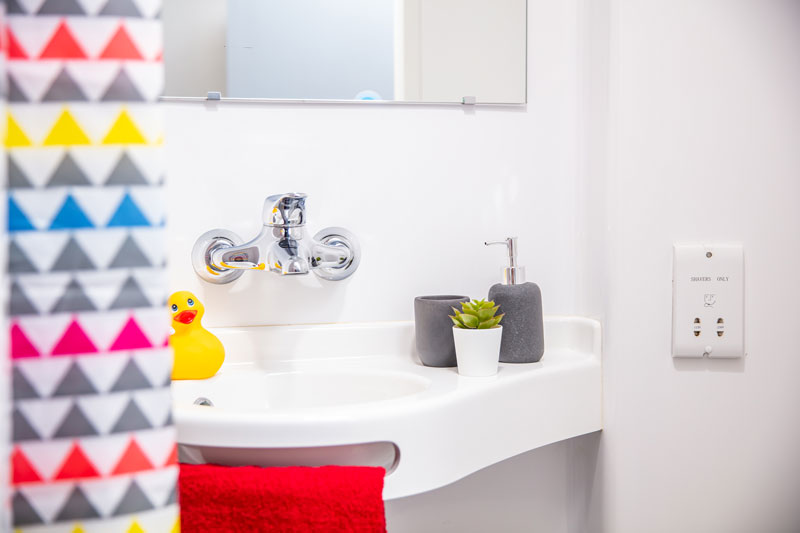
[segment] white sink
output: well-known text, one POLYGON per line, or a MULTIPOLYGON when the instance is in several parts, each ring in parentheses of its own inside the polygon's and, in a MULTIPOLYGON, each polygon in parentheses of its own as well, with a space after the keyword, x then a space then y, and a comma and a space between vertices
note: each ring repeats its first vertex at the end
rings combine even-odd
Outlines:
POLYGON ((594 320, 576 317, 547 317, 545 321, 545 355, 538 364, 501 364, 497 376, 486 378, 460 377, 455 368, 432 368, 421 365, 414 352, 413 322, 335 325, 222 328, 213 330, 226 346, 226 360, 219 374, 210 380, 173 382, 174 413, 181 461, 239 465, 285 466, 290 465, 379 465, 386 468, 384 499, 403 497, 441 487, 480 469, 526 451, 602 428, 601 402, 600 325, 594 320), (210 400, 212 406, 194 405, 198 397, 210 400))
POLYGON ((237 371, 225 371, 210 380, 181 382, 175 385, 173 395, 175 404, 183 406, 193 405, 198 399, 209 400, 215 409, 246 411, 272 411, 306 409, 334 409, 342 405, 383 402, 416 394, 425 390, 431 382, 425 378, 408 372, 342 371, 311 371, 267 372, 261 369, 248 367, 237 371))

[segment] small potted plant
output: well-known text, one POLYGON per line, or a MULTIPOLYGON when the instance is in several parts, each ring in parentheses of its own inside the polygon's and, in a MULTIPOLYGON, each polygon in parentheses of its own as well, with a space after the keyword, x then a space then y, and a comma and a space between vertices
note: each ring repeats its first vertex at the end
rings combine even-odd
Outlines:
POLYGON ((453 308, 455 314, 450 316, 454 325, 453 332, 459 374, 466 376, 490 376, 497 373, 502 335, 502 328, 499 324, 504 315, 496 315, 499 308, 493 301, 477 300, 461 303, 462 311, 453 308))

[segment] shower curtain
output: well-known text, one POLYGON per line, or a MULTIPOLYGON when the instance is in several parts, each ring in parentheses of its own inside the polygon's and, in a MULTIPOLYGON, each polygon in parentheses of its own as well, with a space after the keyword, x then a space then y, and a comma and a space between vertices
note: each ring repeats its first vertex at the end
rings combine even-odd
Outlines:
POLYGON ((177 458, 169 388, 172 358, 167 342, 169 327, 166 302, 161 114, 155 102, 162 88, 160 0, 6 0, 6 61, 7 129, 5 138, 8 203, 9 335, 12 385, 11 504, 14 531, 117 532, 178 532, 176 496, 177 458))

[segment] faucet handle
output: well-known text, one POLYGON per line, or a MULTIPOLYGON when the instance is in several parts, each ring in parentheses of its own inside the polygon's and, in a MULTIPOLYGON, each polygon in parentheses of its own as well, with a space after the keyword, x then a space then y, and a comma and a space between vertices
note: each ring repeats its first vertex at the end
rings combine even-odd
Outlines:
POLYGON ((305 225, 305 202, 307 195, 303 193, 285 193, 270 196, 266 198, 262 213, 262 218, 264 225, 268 226, 286 228, 297 227, 301 227, 305 225))

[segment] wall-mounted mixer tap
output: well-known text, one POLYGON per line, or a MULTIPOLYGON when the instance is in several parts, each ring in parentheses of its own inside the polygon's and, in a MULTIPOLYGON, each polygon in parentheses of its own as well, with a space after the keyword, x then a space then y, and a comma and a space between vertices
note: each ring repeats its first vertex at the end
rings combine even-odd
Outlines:
POLYGON ((321 278, 328 280, 340 280, 352 275, 358 267, 360 259, 360 250, 358 242, 354 235, 343 228, 331 227, 321 230, 311 239, 305 238, 305 203, 307 195, 300 193, 288 193, 270 196, 265 201, 262 214, 263 227, 255 238, 246 243, 235 233, 220 228, 209 231, 199 237, 192 250, 192 264, 198 276, 208 282, 219 284, 229 283, 239 278, 245 270, 267 270, 283 275, 294 275, 307 274, 311 271, 321 278))

